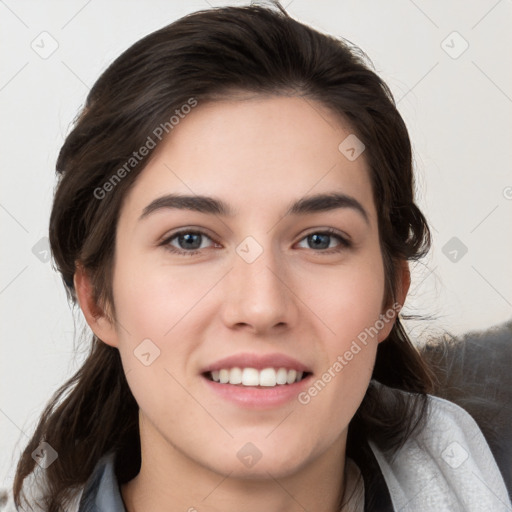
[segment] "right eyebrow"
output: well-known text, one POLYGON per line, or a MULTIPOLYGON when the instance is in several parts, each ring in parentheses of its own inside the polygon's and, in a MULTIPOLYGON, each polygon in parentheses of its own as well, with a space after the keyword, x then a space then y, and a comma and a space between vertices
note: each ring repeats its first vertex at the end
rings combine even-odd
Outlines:
POLYGON ((234 216, 232 209, 223 201, 212 197, 195 195, 189 195, 170 194, 160 197, 154 200, 144 208, 143 212, 139 219, 140 220, 161 209, 182 209, 200 212, 209 214, 234 216))

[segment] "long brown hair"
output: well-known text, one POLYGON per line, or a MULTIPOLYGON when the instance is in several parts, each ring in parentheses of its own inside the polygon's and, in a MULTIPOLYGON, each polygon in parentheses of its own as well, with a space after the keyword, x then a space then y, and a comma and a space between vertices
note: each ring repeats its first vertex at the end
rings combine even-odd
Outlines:
MULTIPOLYGON (((192 13, 140 40, 118 57, 99 78, 89 93, 84 108, 61 149, 56 166, 59 178, 50 219, 50 242, 55 265, 62 276, 70 300, 77 305, 73 281, 76 262, 80 262, 92 278, 94 298, 116 318, 112 289, 112 270, 116 227, 123 198, 153 154, 153 149, 127 169, 126 163, 155 133, 155 128, 164 126, 170 131, 169 117, 193 99, 198 102, 225 97, 236 91, 276 95, 291 94, 318 101, 345 119, 365 146, 379 222, 379 233, 385 270, 385 303, 393 304, 400 261, 421 258, 430 247, 430 233, 425 219, 415 203, 411 146, 408 133, 388 88, 373 70, 367 55, 346 40, 326 35, 294 20, 276 3, 275 8, 262 6, 228 7, 192 13), (111 181, 125 165, 121 180, 111 181), (112 184, 105 199, 105 182, 112 184)), ((34 471, 36 464, 31 454, 43 440, 58 452, 58 458, 44 470, 45 489, 41 505, 50 512, 65 510, 73 490, 85 483, 101 456, 114 449, 117 453, 116 470, 120 484, 131 480, 140 470, 140 447, 137 404, 128 386, 118 351, 93 336, 88 356, 79 371, 54 394, 43 413, 31 439, 18 462, 13 491, 16 505, 20 505, 24 479, 34 471)), ((391 407, 384 408, 378 387, 371 385, 349 428, 348 454, 356 456, 361 447, 361 439, 372 439, 383 449, 396 450, 424 420, 428 394, 432 389, 432 374, 404 330, 398 317, 388 338, 379 345, 372 379, 385 385, 412 392, 410 401, 399 400, 391 407)))

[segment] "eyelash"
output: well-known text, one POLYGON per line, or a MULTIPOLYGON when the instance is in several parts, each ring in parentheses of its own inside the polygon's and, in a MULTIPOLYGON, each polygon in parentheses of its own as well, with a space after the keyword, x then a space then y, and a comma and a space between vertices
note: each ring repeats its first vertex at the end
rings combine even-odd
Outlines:
MULTIPOLYGON (((187 256, 193 256, 199 253, 203 249, 196 249, 188 251, 178 249, 170 245, 170 242, 181 235, 186 234, 200 235, 208 238, 215 243, 218 243, 204 232, 199 230, 195 230, 185 229, 172 234, 171 236, 162 241, 159 245, 164 246, 165 249, 172 253, 187 256)), ((312 235, 327 235, 336 238, 340 244, 337 247, 326 250, 313 251, 325 255, 330 255, 351 248, 352 244, 350 241, 343 237, 333 229, 329 228, 321 231, 313 231, 305 235, 299 242, 300 242, 312 235)))

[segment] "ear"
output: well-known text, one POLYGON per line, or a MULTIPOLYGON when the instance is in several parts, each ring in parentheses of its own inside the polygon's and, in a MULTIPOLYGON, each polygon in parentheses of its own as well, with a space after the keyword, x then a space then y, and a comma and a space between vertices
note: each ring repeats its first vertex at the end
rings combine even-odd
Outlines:
POLYGON ((114 347, 118 347, 118 337, 114 322, 112 322, 107 314, 95 301, 93 295, 93 286, 89 275, 82 265, 77 264, 73 280, 78 302, 86 320, 91 329, 98 338, 105 343, 114 347))
POLYGON ((395 300, 393 304, 388 305, 386 309, 382 311, 381 317, 384 324, 384 327, 379 331, 378 340, 379 343, 385 340, 389 335, 395 322, 399 312, 403 306, 411 283, 410 271, 408 261, 403 260, 400 265, 397 277, 398 281, 396 291, 395 300))

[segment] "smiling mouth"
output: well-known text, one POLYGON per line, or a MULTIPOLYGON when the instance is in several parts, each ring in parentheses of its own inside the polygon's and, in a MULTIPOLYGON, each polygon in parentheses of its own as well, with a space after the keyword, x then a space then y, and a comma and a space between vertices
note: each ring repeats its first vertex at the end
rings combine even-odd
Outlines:
POLYGON ((205 372, 203 376, 209 380, 221 384, 227 384, 242 387, 259 387, 264 388, 290 385, 301 381, 308 377, 312 373, 284 368, 265 368, 261 370, 249 367, 243 368, 235 367, 205 372))

